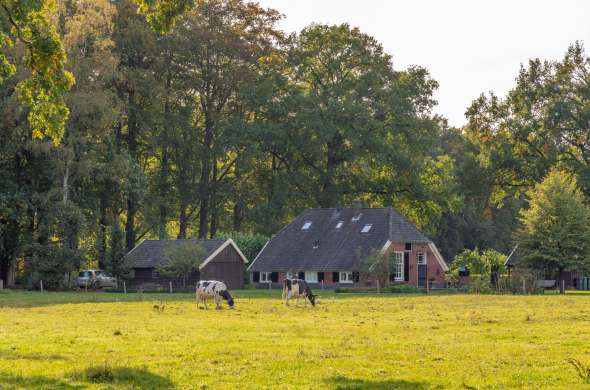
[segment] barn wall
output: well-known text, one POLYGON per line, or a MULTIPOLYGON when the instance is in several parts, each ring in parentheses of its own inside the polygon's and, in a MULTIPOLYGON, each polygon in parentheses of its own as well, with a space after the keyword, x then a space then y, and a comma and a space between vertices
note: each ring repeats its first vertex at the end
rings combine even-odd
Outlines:
MULTIPOLYGON (((182 286, 182 281, 178 279, 161 276, 154 277, 155 268, 133 268, 133 277, 128 282, 129 286, 140 287, 148 290, 155 289, 169 289, 169 282, 172 281, 173 287, 175 289, 180 289, 182 286)), ((200 277, 199 271, 194 271, 188 276, 186 283, 186 289, 193 289, 200 277)))
MULTIPOLYGON (((445 282, 445 273, 427 244, 413 243, 412 245, 412 249, 409 254, 408 281, 404 282, 394 282, 397 284, 406 284, 417 287, 418 283, 417 253, 426 253, 427 259, 427 280, 432 284, 442 286, 445 282)), ((405 243, 393 243, 387 252, 396 251, 405 252, 405 243)))
POLYGON ((228 245, 213 259, 201 270, 201 279, 206 280, 217 280, 222 281, 227 285, 229 289, 240 289, 244 287, 244 276, 245 266, 241 257, 232 245, 228 245))

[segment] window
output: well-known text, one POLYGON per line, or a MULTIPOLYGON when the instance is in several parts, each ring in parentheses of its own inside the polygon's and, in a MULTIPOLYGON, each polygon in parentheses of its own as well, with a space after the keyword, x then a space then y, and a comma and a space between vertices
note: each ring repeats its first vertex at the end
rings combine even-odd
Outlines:
POLYGON ((315 240, 317 241, 314 241, 313 246, 314 249, 317 249, 319 246, 319 240, 315 240))
POLYGON ((311 283, 317 283, 318 281, 318 277, 317 272, 307 271, 305 273, 305 281, 311 283))
POLYGON ((361 233, 367 233, 371 230, 372 226, 372 224, 367 224, 362 228, 361 233))
POLYGON ((404 253, 402 252, 395 252, 394 254, 393 269, 393 276, 394 281, 404 281, 404 263, 403 259, 404 257, 404 253))
POLYGON ((405 242, 405 250, 407 251, 411 251, 412 249, 412 244, 411 242, 407 242, 406 244, 405 242))
POLYGON ((362 216, 362 213, 361 213, 357 214, 358 215, 352 217, 351 221, 354 222, 355 222, 359 221, 362 216))
POLYGON ((427 263, 427 258, 426 253, 423 253, 421 252, 417 254, 417 264, 422 265, 426 265, 427 263))
POLYGON ((292 279, 294 278, 293 273, 294 272, 290 272, 290 271, 286 273, 286 278, 288 279, 292 279))
POLYGON ((271 272, 260 272, 260 283, 270 283, 271 281, 271 272))
POLYGON ((160 273, 155 269, 153 269, 152 272, 152 279, 158 279, 160 277, 160 273))
POLYGON ((353 274, 354 273, 346 271, 348 272, 340 272, 339 275, 339 279, 340 283, 353 283, 353 274))
POLYGON ((312 222, 307 221, 309 222, 305 222, 301 229, 302 230, 307 230, 311 227, 312 223, 312 222))
POLYGON ((340 229, 342 227, 343 223, 343 221, 339 221, 336 226, 336 229, 340 229))

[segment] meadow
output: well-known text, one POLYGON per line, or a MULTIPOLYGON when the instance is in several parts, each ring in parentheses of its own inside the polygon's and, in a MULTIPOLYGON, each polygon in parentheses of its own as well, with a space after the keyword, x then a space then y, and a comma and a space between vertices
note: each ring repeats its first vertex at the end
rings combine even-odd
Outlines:
POLYGON ((490 295, 346 295, 321 291, 317 306, 284 307, 279 298, 280 291, 250 291, 236 292, 236 310, 199 310, 190 294, 43 293, 0 291, 0 389, 371 389, 499 389, 512 388, 535 389, 580 389, 589 388, 567 359, 574 359, 590 367, 590 295, 579 294, 535 296, 490 295))

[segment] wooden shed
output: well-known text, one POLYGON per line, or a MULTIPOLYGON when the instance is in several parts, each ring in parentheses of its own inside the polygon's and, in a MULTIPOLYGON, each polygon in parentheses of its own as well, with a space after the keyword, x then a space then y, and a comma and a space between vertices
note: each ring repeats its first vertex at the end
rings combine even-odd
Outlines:
POLYGON ((187 281, 187 285, 194 286, 198 280, 215 280, 224 281, 230 290, 243 288, 245 267, 247 260, 239 248, 232 239, 223 240, 219 239, 201 240, 187 239, 185 240, 144 240, 126 255, 126 263, 131 270, 129 285, 146 289, 167 287, 170 281, 175 285, 179 286, 179 281, 165 277, 159 274, 158 269, 165 265, 170 261, 167 255, 171 250, 180 246, 198 243, 202 248, 205 255, 201 254, 200 264, 197 270, 191 273, 187 281))

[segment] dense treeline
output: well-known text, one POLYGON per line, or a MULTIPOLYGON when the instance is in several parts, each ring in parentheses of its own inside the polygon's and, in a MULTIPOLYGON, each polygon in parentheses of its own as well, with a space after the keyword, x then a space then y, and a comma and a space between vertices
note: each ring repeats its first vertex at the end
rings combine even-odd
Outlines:
POLYGON ((525 205, 523 190, 535 184, 556 164, 575 175, 588 197, 588 168, 590 65, 580 44, 572 46, 561 63, 533 61, 521 69, 516 86, 505 99, 481 96, 467 111, 469 122, 464 129, 448 128, 445 119, 433 114, 435 82, 424 67, 396 68, 377 40, 348 25, 312 25, 297 34, 287 35, 276 27, 281 14, 241 0, 198 1, 171 23, 139 14, 136 2, 128 0, 61 0, 51 16, 67 57, 65 72, 71 72, 76 83, 63 95, 69 114, 62 136, 50 132, 33 139, 29 106, 19 97, 19 82, 31 78, 27 54, 25 42, 1 49, 10 63, 17 64, 15 74, 0 84, 0 277, 8 282, 35 283, 40 276, 57 287, 70 272, 92 263, 118 274, 123 273, 122 256, 143 238, 213 237, 238 232, 272 235, 305 207, 339 207, 358 199, 371 206, 393 205, 434 238, 448 260, 467 247, 510 251, 520 209, 525 205))

